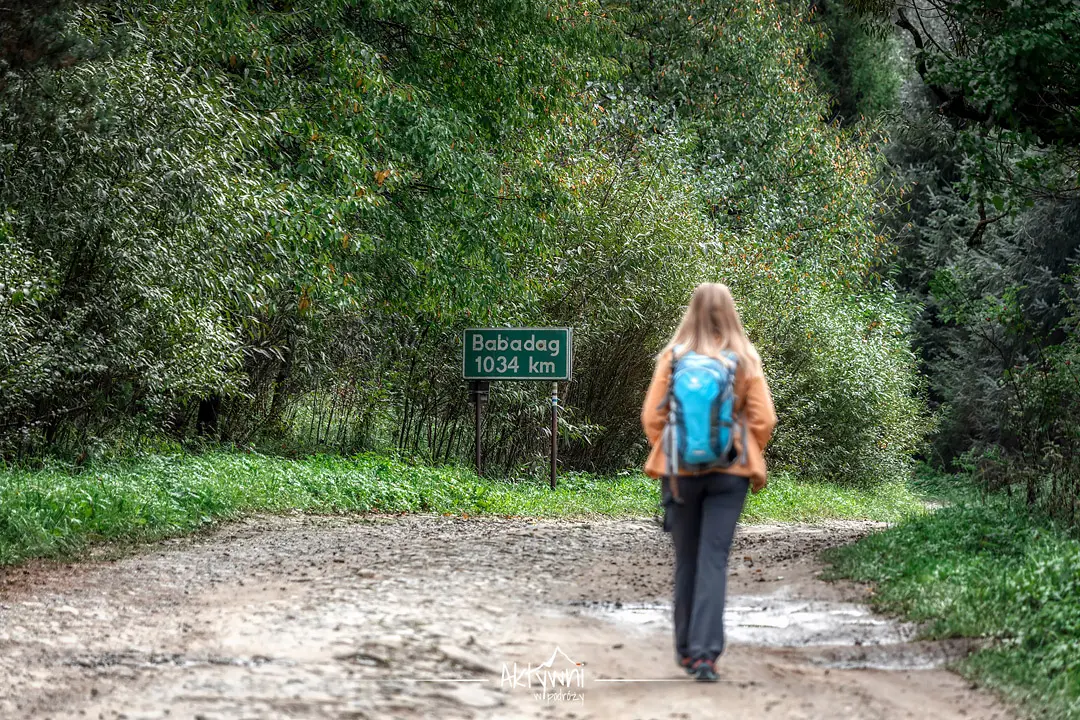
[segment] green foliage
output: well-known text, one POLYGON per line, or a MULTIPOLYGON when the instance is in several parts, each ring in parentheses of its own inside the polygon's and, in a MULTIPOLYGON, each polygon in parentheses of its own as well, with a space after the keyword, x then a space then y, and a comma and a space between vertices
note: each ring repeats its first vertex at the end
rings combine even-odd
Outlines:
POLYGON ((987 489, 1023 492, 1028 501, 1074 523, 1080 516, 1080 449, 1076 429, 1080 423, 1080 377, 1075 312, 1078 290, 1073 279, 1080 246, 1075 233, 1080 215, 1076 201, 1043 201, 1013 218, 1003 218, 984 230, 976 243, 969 242, 973 226, 978 226, 977 210, 951 192, 936 193, 947 180, 931 176, 911 205, 916 222, 904 234, 910 245, 902 261, 903 282, 925 306, 915 329, 929 375, 932 399, 938 403, 938 432, 933 440, 935 462, 948 465, 966 457, 987 489))
MULTIPOLYGON (((2 271, 0 346, 0 451, 9 456, 60 447, 79 457, 126 434, 163 431, 183 440, 197 430, 235 442, 288 451, 390 449, 440 463, 468 455, 470 414, 458 369, 460 330, 475 325, 573 325, 579 365, 565 395, 560 454, 570 467, 607 472, 641 460, 644 448, 637 417, 653 354, 663 345, 695 284, 717 278, 733 285, 779 394, 782 429, 773 465, 841 481, 864 481, 902 474, 922 428, 913 363, 894 296, 876 273, 889 245, 872 223, 882 201, 871 134, 822 122, 829 104, 806 65, 824 36, 802 13, 769 0, 594 3, 340 0, 269 4, 252 0, 147 0, 139 3, 74 5, 62 30, 80 56, 11 71, 1 87, 0 243, 14 262, 2 271)), ((496 388, 483 441, 493 473, 512 474, 543 457, 546 388, 525 385, 496 388)))
MULTIPOLYGON (((223 239, 248 233, 242 184, 235 179, 246 127, 255 120, 236 112, 198 82, 144 55, 129 54, 30 76, 10 73, 5 77, 0 117, 0 253, 8 259, 0 277, 0 407, 7 427, 23 434, 5 439, 28 443, 68 430, 120 423, 145 414, 161 416, 170 400, 210 390, 236 388, 240 354, 235 329, 226 316, 225 294, 246 274, 223 239)), ((89 11, 72 20, 88 28, 102 22, 102 17, 89 11)))
MULTIPOLYGON (((771 384, 789 390, 777 393, 783 442, 772 453, 774 464, 816 477, 852 480, 880 479, 904 471, 924 427, 919 411, 913 358, 906 345, 904 320, 889 293, 879 290, 873 270, 887 251, 884 237, 875 233, 871 217, 882 201, 872 183, 877 161, 865 135, 821 123, 826 99, 815 91, 807 68, 808 52, 820 39, 808 21, 767 2, 735 7, 721 2, 626 5, 619 9, 649 19, 627 43, 628 84, 657 105, 651 131, 682 139, 676 163, 664 163, 692 183, 693 195, 686 195, 682 209, 651 233, 660 253, 700 249, 702 256, 665 260, 679 268, 659 286, 675 297, 654 316, 661 339, 670 331, 692 286, 704 278, 725 280, 735 289, 749 332, 762 349, 771 384)), ((642 110, 619 101, 627 92, 624 85, 605 90, 607 122, 629 124, 642 110)), ((639 344, 639 320, 617 334, 639 344)), ((623 426, 629 426, 638 409, 626 404, 623 426)), ((665 203, 686 194, 664 189, 659 196, 665 203)), ((643 387, 649 374, 639 364, 635 371, 643 387)), ((605 344, 604 355, 617 357, 617 345, 605 344)))
POLYGON ((878 26, 887 16, 897 27, 911 73, 892 116, 884 182, 905 188, 904 200, 883 217, 883 226, 897 237, 901 249, 888 272, 918 313, 913 330, 937 418, 931 458, 940 468, 960 464, 975 472, 984 488, 1022 493, 1027 502, 1074 524, 1080 516, 1080 456, 1076 429, 1080 424, 1076 362, 1075 278, 1080 257, 1080 206, 1076 202, 1079 149, 1075 31, 1080 16, 1075 3, 1046 0, 1009 5, 972 0, 903 5, 854 1, 862 26, 878 26))
POLYGON ((875 584, 874 602, 880 609, 926 624, 927 637, 973 637, 990 639, 991 645, 962 663, 959 669, 1024 703, 1040 717, 1080 718, 1080 543, 1011 503, 997 501, 983 505, 960 503, 924 516, 912 518, 885 532, 868 537, 855 545, 829 552, 837 575, 875 584))
POLYGON ((813 67, 830 98, 832 106, 832 115, 845 124, 854 124, 865 118, 877 119, 896 110, 904 77, 903 66, 905 61, 899 39, 879 22, 868 23, 859 19, 849 8, 838 2, 817 2, 816 11, 827 36, 825 44, 814 56, 813 67))
POLYGON ((1075 147, 1080 140, 1080 102, 1076 99, 1080 81, 1077 62, 1080 51, 1080 16, 1075 5, 1067 0, 1033 0, 1017 5, 991 3, 984 0, 961 0, 948 4, 950 25, 958 30, 951 43, 955 54, 935 38, 929 38, 924 47, 925 79, 934 88, 955 88, 948 98, 957 114, 1020 134, 1031 133, 1047 142, 1063 142, 1075 147))
POLYGON ((793 296, 780 285, 764 290, 744 312, 749 326, 759 340, 780 418, 769 458, 781 467, 797 468, 806 478, 822 477, 867 483, 907 476, 912 453, 919 448, 928 425, 920 404, 921 389, 914 378, 915 359, 905 341, 907 318, 884 297, 851 295, 843 299, 806 289, 793 296))
POLYGON ((64 30, 70 8, 67 0, 8 0, 0 10, 0 35, 5 39, 0 51, 0 85, 5 81, 5 75, 10 72, 18 72, 37 67, 57 67, 68 64, 78 57, 86 57, 90 48, 79 43, 64 30))
MULTIPOLYGON (((1039 141, 1057 146, 1065 158, 1077 159, 1076 149, 1080 139, 1080 101, 1077 59, 1080 55, 1080 14, 1071 0, 1030 0, 1014 4, 979 0, 951 0, 897 5, 876 0, 849 0, 848 5, 864 17, 890 18, 912 45, 911 64, 932 94, 939 112, 969 132, 967 139, 983 138, 1000 149, 1004 146, 1036 147, 1039 141)), ((979 159, 988 166, 995 164, 992 152, 979 159)))

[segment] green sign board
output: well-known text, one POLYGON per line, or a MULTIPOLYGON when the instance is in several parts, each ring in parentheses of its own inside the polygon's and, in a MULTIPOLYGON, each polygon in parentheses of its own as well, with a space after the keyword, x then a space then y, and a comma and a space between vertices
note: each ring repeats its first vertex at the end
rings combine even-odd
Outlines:
POLYGON ((571 379, 572 363, 572 330, 568 328, 481 328, 464 330, 463 377, 469 380, 543 380, 554 381, 571 379))

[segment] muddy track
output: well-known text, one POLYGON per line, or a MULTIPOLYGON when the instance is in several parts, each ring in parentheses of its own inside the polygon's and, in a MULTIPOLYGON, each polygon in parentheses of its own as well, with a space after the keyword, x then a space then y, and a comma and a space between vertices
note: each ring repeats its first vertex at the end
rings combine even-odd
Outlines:
POLYGON ((829 718, 1010 718, 1011 714, 995 700, 939 666, 970 650, 965 645, 912 642, 914 629, 874 616, 858 603, 866 589, 820 581, 817 553, 877 529, 872 523, 756 526, 740 529, 732 559, 729 644, 718 685, 693 684, 674 667, 667 615, 672 558, 668 539, 654 523, 642 521, 532 521, 411 516, 399 518, 258 518, 194 538, 162 542, 125 558, 68 565, 40 564, 0 571, 0 718, 185 718, 211 720, 262 718, 829 718))

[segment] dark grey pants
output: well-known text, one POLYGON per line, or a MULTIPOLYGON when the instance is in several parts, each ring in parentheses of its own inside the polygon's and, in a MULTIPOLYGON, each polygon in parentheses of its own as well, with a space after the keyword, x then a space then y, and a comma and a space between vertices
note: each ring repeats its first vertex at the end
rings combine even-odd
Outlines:
POLYGON ((701 476, 679 478, 678 487, 681 503, 666 500, 665 527, 671 531, 675 552, 674 617, 676 651, 682 657, 715 660, 724 650, 723 614, 725 602, 728 558, 737 521, 745 502, 749 487, 748 479, 728 474, 717 473, 701 476))

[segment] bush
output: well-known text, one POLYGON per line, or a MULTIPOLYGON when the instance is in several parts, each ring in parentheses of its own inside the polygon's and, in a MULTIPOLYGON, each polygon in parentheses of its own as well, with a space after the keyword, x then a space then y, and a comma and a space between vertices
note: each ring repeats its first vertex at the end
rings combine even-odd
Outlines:
MULTIPOLYGON (((79 51, 63 61, 0 67, 0 249, 15 259, 0 279, 0 454, 6 457, 53 451, 81 461, 121 437, 160 433, 185 442, 193 436, 295 452, 389 450, 438 463, 470 456, 470 411, 458 364, 462 328, 481 325, 573 325, 579 368, 566 390, 560 452, 568 468, 610 472, 641 461, 645 450, 637 416, 653 361, 698 282, 721 279, 734 287, 780 392, 783 425, 773 464, 807 476, 860 481, 902 472, 918 426, 917 391, 894 296, 873 273, 888 247, 871 222, 883 199, 872 178, 879 163, 868 133, 823 122, 828 103, 805 66, 821 35, 800 12, 771 0, 629 2, 599 14, 553 2, 306 2, 283 14, 258 3, 228 2, 212 8, 177 0, 72 5, 58 26, 79 51)), ((546 386, 505 384, 494 391, 483 442, 492 472, 507 475, 541 462, 548 446, 546 386)))
POLYGON ((885 479, 910 477, 912 455, 919 449, 929 423, 923 407, 923 389, 915 370, 916 362, 907 340, 907 319, 888 296, 852 296, 842 299, 806 290, 784 302, 781 287, 750 294, 746 320, 762 351, 780 420, 768 458, 778 467, 795 469, 802 478, 825 478, 847 482, 873 484, 885 479))

